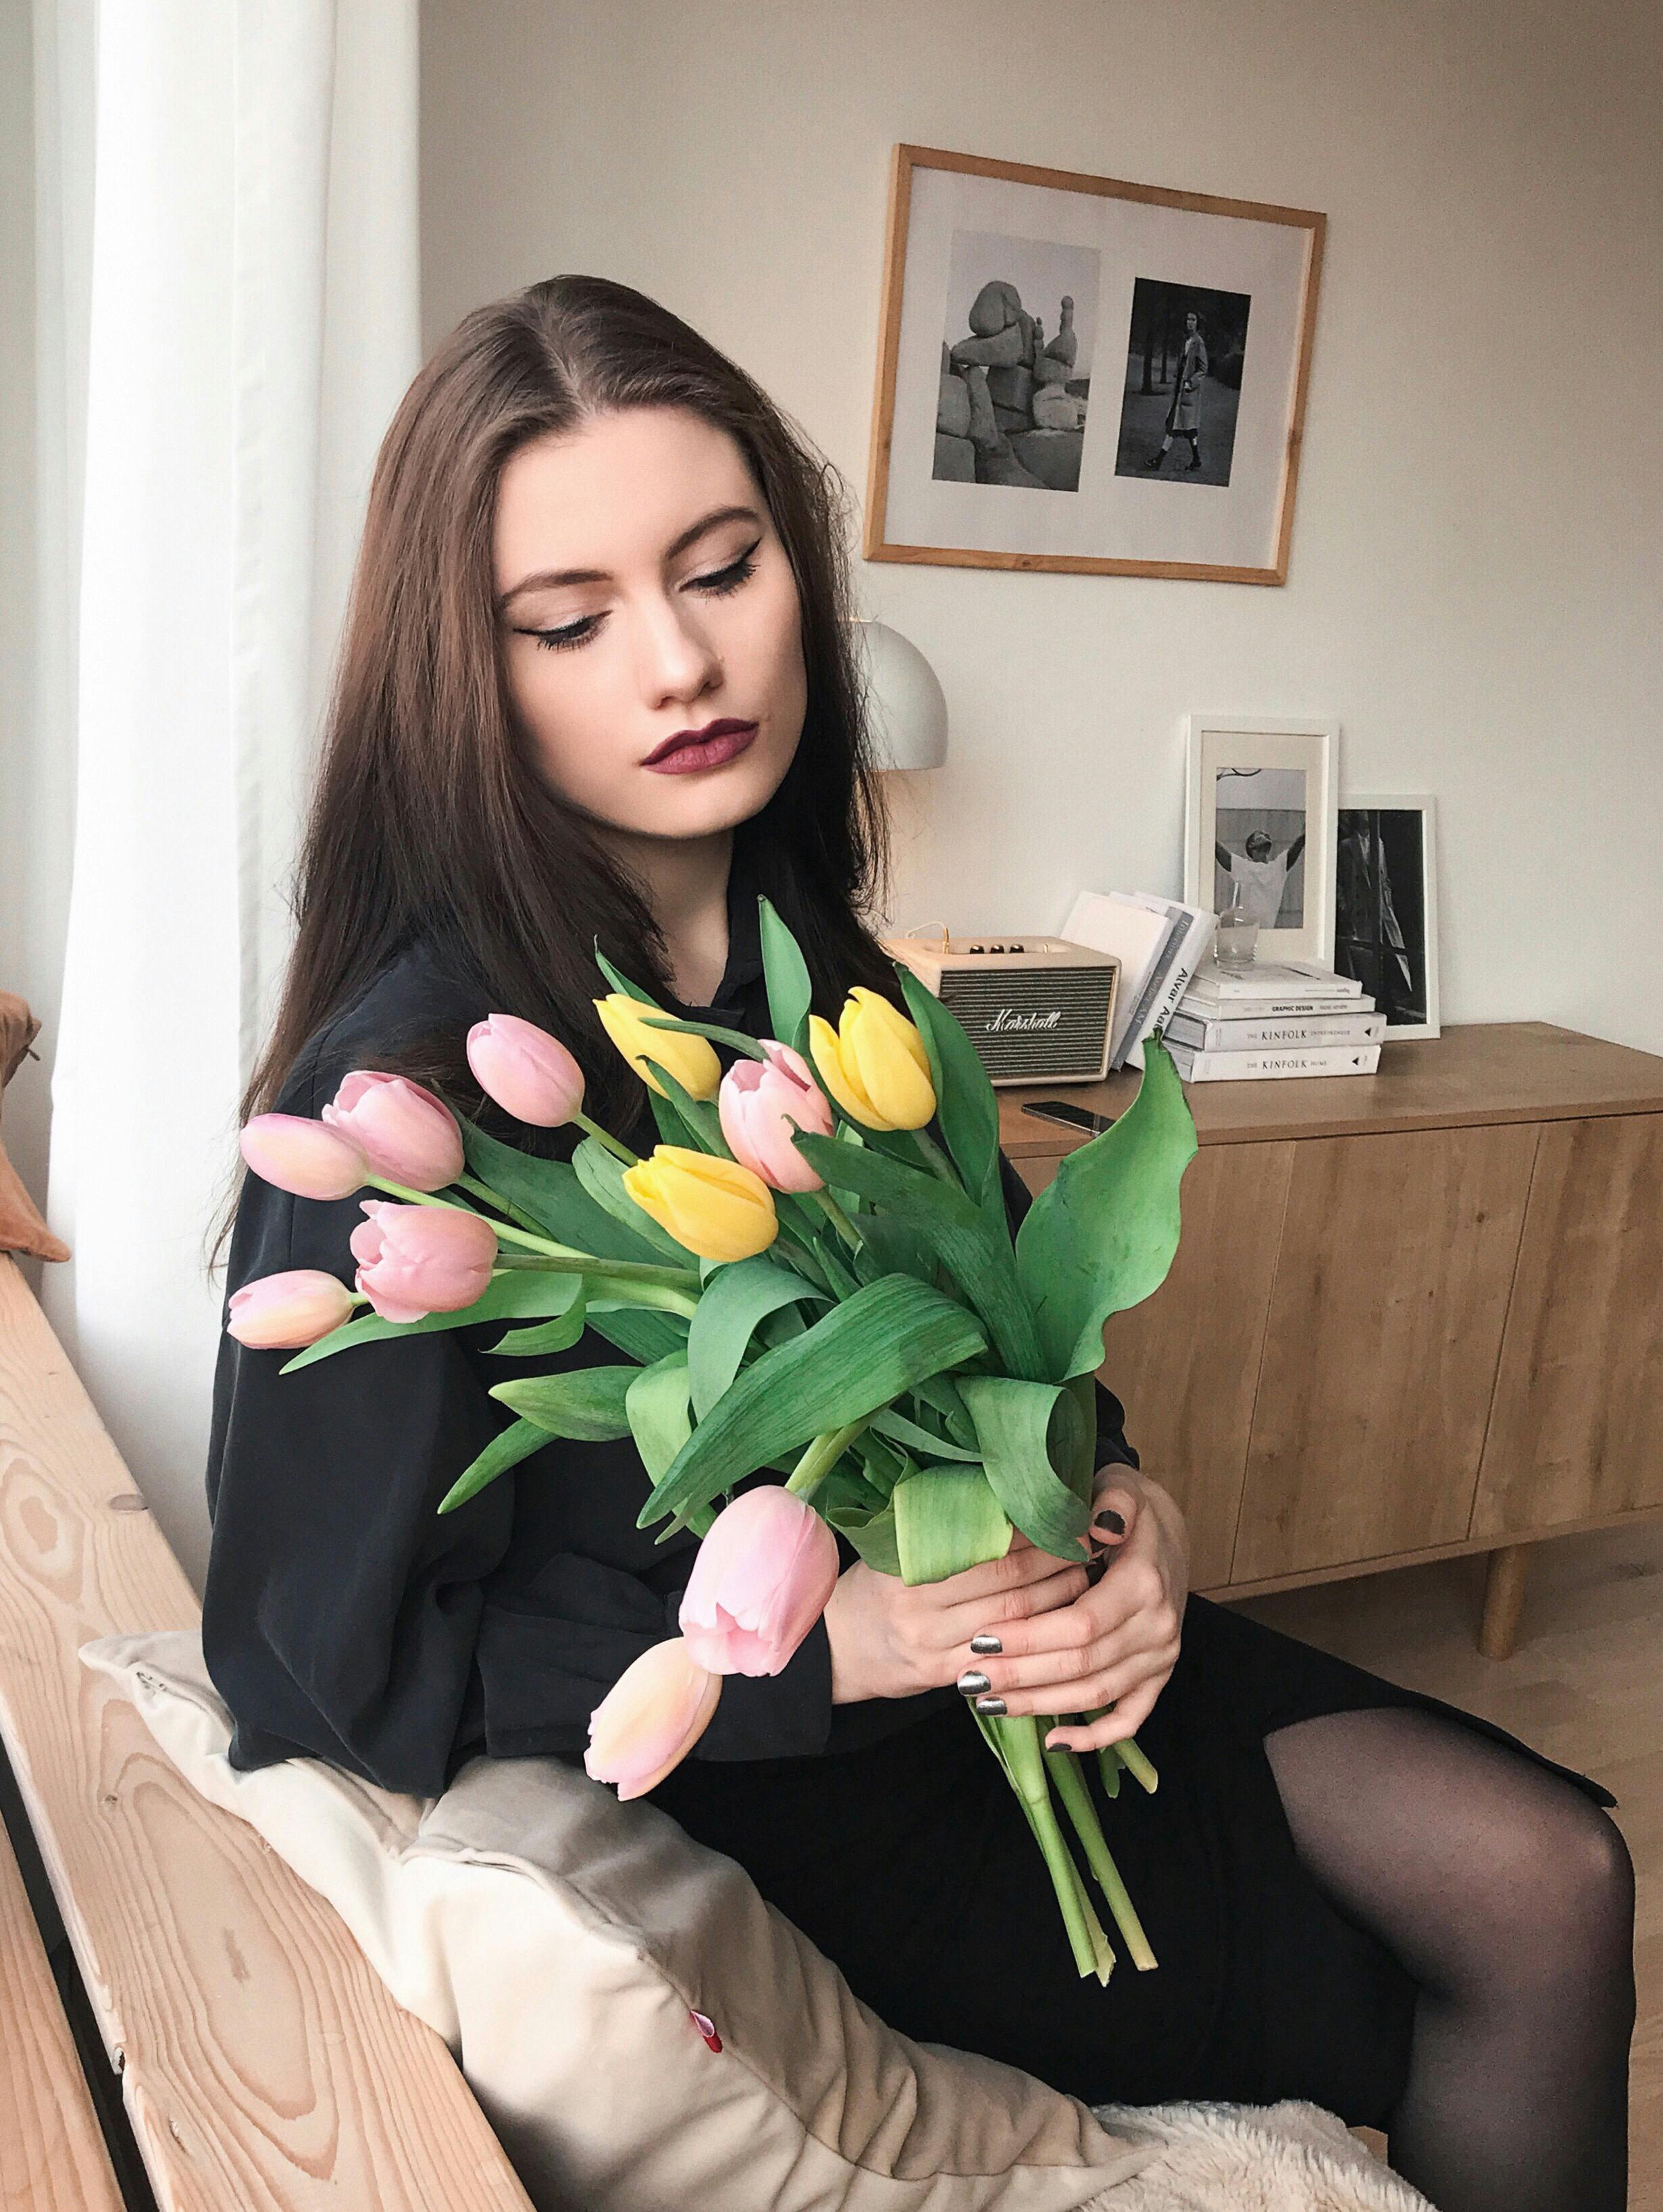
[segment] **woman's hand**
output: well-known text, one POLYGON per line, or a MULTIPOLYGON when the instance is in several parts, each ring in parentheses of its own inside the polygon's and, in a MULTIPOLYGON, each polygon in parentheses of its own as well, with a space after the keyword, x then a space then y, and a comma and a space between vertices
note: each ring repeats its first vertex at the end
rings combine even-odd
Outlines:
POLYGON ((986 1662, 970 1649, 970 1638, 987 1632, 1007 1638, 1071 1605, 1087 1590, 1089 1577, 1086 1565, 1070 1565, 1036 1547, 1017 1530, 1004 1556, 938 1581, 909 1587, 897 1577, 856 1561, 841 1574, 824 1613, 831 1655, 833 1704, 901 1697, 956 1682, 960 1675, 986 1662))
POLYGON ((1090 1538, 1103 1549, 1104 1570, 1066 1604, 995 1629, 1003 1650, 971 1660, 1011 1716, 1083 1712, 1096 1707, 1114 1707, 1096 1722, 1059 1726, 1047 1733, 1047 1747, 1087 1751, 1132 1736, 1148 1717, 1176 1662, 1187 1589, 1188 1543, 1181 1510, 1161 1484, 1118 1462, 1098 1469, 1095 1482, 1090 1538))

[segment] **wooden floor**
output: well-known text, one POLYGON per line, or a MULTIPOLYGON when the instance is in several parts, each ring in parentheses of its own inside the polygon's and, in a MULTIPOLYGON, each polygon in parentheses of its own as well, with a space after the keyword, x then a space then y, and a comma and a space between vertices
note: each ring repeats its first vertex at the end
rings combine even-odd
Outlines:
POLYGON ((1630 2206, 1639 2212, 1663 2208, 1663 1524, 1545 1542, 1534 1547, 1519 1647, 1510 1661, 1485 1661, 1473 1645, 1484 1582, 1481 1559, 1454 1560, 1242 1601, 1239 1610, 1406 1686, 1429 1692, 1490 1718, 1555 1759, 1599 1779, 1620 1801, 1615 1812, 1636 1865, 1638 2018, 1633 2050, 1630 2206))

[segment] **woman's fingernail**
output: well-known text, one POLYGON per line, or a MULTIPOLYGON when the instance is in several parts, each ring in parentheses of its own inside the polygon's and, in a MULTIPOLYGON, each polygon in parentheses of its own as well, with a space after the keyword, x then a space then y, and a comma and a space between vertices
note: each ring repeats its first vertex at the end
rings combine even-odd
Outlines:
POLYGON ((1116 1510, 1107 1507, 1093 1516, 1093 1526, 1119 1535, 1125 1535, 1126 1524, 1123 1515, 1116 1510))
POLYGON ((1005 1716, 1006 1712, 1006 1703, 1002 1698, 996 1696, 980 1696, 975 1698, 974 1708, 977 1712, 992 1717, 1005 1716))
POLYGON ((989 1633, 980 1633, 970 1639, 969 1650, 979 1656, 1002 1654, 1002 1640, 996 1635, 989 1633))
POLYGON ((989 1678, 983 1673, 974 1670, 967 1670, 957 1678, 956 1686, 960 1692, 967 1695, 986 1692, 990 1687, 989 1678))

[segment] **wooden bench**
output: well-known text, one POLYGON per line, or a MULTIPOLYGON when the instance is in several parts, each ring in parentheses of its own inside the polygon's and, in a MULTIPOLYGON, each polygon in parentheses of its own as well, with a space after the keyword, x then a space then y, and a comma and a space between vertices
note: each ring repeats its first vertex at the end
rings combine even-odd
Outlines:
MULTIPOLYGON (((112 1682, 80 1665, 76 1649, 94 1637, 193 1626, 198 1602, 15 1263, 0 1256, 0 1735, 146 2172, 161 2212, 391 2206, 476 2212, 529 2212, 529 2200, 441 2039, 395 2004, 338 1918, 245 1823, 207 1804, 179 1778, 112 1682)), ((106 2212, 123 2201, 17 1862, 0 1829, 0 2199, 9 2212, 106 2212)))

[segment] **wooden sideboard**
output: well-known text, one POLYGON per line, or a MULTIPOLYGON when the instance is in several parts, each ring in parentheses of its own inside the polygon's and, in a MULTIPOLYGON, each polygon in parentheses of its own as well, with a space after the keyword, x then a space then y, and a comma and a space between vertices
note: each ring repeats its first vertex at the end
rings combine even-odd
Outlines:
MULTIPOLYGON (((1192 1586, 1215 1599, 1261 1593, 1464 1553, 1490 1554, 1480 1648, 1502 1658, 1514 1646, 1530 1542, 1663 1512, 1663 1058, 1534 1021, 1448 1027, 1439 1039, 1386 1042, 1375 1076, 1195 1085, 1187 1091, 1201 1148, 1183 1179, 1180 1249, 1161 1290, 1108 1325, 1102 1377, 1124 1401, 1133 1446, 1184 1505, 1192 1538, 1192 1586)), ((1083 1138, 1023 1111, 1026 1101, 1059 1097, 1113 1116, 1130 1103, 1140 1078, 1129 1071, 1100 1082, 1001 1090, 1001 1144, 1035 1192, 1083 1138)))

